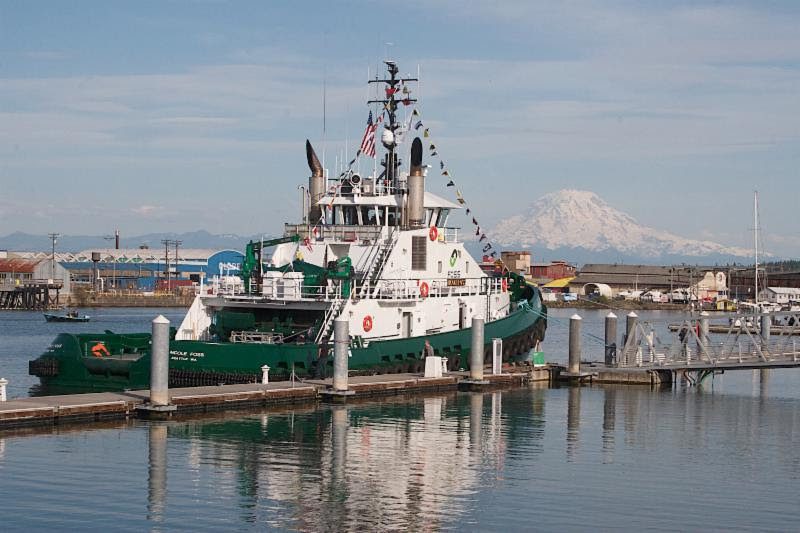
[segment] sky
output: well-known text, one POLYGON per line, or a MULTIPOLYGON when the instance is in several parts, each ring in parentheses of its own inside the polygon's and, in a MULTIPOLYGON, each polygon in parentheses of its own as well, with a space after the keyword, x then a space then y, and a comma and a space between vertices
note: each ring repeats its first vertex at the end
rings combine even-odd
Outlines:
MULTIPOLYGON (((310 138, 333 175, 338 160, 352 158, 367 120, 367 80, 386 57, 397 61, 403 74, 420 76, 418 108, 440 155, 483 227, 522 211, 542 194, 566 188, 590 189, 643 224, 689 237, 752 247, 753 191, 759 190, 761 223, 766 251, 786 257, 800 257, 800 2, 716 2, 564 2, 440 0, 306 2, 142 1, 0 1, 0 235, 17 232, 109 235, 117 227, 124 235, 204 229, 213 233, 278 234, 285 222, 299 219, 298 186, 307 182, 304 141, 310 138)), ((453 199, 437 171, 428 176, 428 190, 453 199)))

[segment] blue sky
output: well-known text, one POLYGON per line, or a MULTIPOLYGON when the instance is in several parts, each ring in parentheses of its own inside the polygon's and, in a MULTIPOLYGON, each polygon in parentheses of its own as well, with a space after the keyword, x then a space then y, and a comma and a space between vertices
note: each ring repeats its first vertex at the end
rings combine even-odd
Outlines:
MULTIPOLYGON (((760 190, 762 223, 770 252, 800 256, 800 119, 800 2, 478 2, 465 0, 385 2, 225 2, 221 1, 29 2, 0 0, 0 236, 14 231, 107 234, 117 227, 125 234, 203 229, 218 233, 279 233, 283 222, 297 218, 297 186, 307 179, 303 140, 322 146, 322 83, 327 84, 327 166, 360 138, 366 114, 366 77, 388 53, 406 73, 422 72, 421 110, 445 161, 484 226, 524 209, 541 194, 564 188, 589 189, 645 224, 687 236, 747 247, 751 241, 753 189, 760 190)), ((446 196, 451 193, 433 176, 429 188, 446 196)))

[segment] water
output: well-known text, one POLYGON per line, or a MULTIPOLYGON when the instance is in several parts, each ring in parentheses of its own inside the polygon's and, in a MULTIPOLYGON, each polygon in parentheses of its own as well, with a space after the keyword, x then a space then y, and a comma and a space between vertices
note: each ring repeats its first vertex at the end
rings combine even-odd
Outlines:
MULTIPOLYGON (((794 370, 728 372, 702 389, 681 387, 660 390, 638 387, 529 388, 493 393, 452 393, 388 399, 344 406, 284 407, 254 412, 236 412, 158 423, 138 421, 107 423, 89 430, 68 428, 0 433, 0 523, 5 531, 61 529, 142 531, 177 529, 199 531, 238 530, 568 530, 797 530, 800 512, 795 491, 800 485, 800 396, 800 373, 794 370)), ((545 348, 549 360, 565 359, 566 320, 573 310, 554 310, 545 348)), ((3 344, 35 329, 18 322, 15 330, 2 314, 3 344)), ((585 330, 602 334, 603 313, 583 312, 585 330)), ((135 319, 145 325, 154 312, 121 310, 133 332, 135 319)), ((14 367, 15 357, 4 347, 2 372, 14 367)))

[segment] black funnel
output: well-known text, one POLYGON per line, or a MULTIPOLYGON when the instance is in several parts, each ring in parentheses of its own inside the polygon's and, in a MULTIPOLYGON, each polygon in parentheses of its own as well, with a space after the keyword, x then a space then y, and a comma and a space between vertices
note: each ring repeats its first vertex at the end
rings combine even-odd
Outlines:
POLYGON ((322 166, 309 140, 306 140, 306 146, 307 162, 313 176, 318 177, 323 176, 323 171, 322 166))
POLYGON ((411 170, 412 174, 417 169, 421 172, 423 149, 421 140, 418 137, 413 140, 411 148, 411 170))

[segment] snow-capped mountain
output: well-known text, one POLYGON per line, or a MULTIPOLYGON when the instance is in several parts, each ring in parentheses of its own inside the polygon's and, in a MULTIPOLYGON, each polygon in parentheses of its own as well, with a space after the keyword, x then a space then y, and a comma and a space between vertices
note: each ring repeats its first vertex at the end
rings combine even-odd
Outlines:
POLYGON ((752 251, 746 249, 726 246, 714 242, 689 239, 639 224, 631 216, 611 207, 593 192, 576 190, 561 190, 543 196, 531 205, 526 212, 500 221, 490 234, 494 242, 503 246, 533 247, 541 250, 578 249, 597 254, 607 259, 612 253, 625 258, 639 258, 653 260, 683 258, 746 258, 752 256, 752 251))

